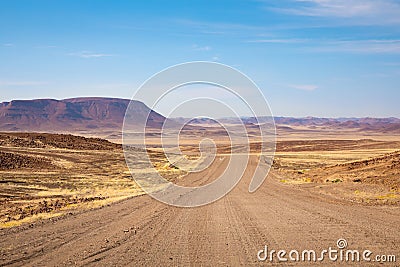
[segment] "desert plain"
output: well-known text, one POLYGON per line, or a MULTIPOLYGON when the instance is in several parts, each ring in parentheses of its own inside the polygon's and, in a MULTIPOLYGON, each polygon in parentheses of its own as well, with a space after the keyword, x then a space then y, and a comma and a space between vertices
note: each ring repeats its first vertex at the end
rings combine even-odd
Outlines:
MULTIPOLYGON (((161 203, 148 196, 134 181, 126 165, 119 138, 108 140, 61 134, 2 132, 0 136, 0 206, 1 266, 44 265, 52 266, 69 265, 93 265, 170 266, 183 265, 226 266, 267 264, 257 259, 257 252, 265 246, 275 249, 321 249, 335 246, 338 239, 345 238, 352 249, 368 249, 377 254, 399 255, 400 251, 400 190, 400 135, 395 132, 363 132, 356 130, 339 130, 297 127, 286 128, 277 126, 275 158, 269 174, 261 187, 254 193, 248 193, 248 186, 258 160, 256 149, 252 152, 242 179, 232 191, 216 202, 196 208, 178 208, 161 203)), ((218 150, 214 162, 204 171, 189 174, 168 162, 158 143, 159 137, 150 135, 147 149, 155 168, 171 181, 184 186, 204 185, 216 179, 226 167, 230 153, 234 153, 218 129, 204 126, 187 132, 181 143, 181 149, 189 157, 195 158, 199 156, 198 142, 206 129, 208 137, 216 140, 218 150)), ((323 262, 323 266, 335 265, 341 262, 323 262)), ((257 138, 251 139, 252 147, 257 147, 257 138)), ((377 264, 370 261, 362 266, 377 264)), ((287 261, 284 265, 299 264, 287 261)))

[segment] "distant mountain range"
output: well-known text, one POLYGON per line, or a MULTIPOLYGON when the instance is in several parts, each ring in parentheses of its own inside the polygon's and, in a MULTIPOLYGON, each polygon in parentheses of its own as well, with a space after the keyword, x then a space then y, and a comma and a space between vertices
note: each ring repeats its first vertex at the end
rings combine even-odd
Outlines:
MULTIPOLYGON (((307 117, 302 118, 284 117, 274 117, 275 124, 280 126, 293 127, 306 127, 309 129, 356 129, 362 131, 389 132, 398 132, 400 135, 400 119, 395 117, 383 118, 372 118, 368 117, 362 118, 329 118, 307 117)), ((241 118, 246 123, 255 123, 255 118, 241 118)), ((262 117, 258 118, 259 124, 267 120, 262 117)))
POLYGON ((309 128, 330 129, 357 129, 361 131, 388 132, 396 132, 400 134, 400 119, 394 117, 386 118, 368 118, 370 117, 362 118, 321 118, 311 117, 299 118, 279 117, 275 117, 275 123, 279 125, 296 126, 305 126, 309 128))
MULTIPOLYGON (((329 118, 307 117, 302 118, 286 117, 274 117, 274 121, 278 130, 287 131, 292 131, 296 129, 301 130, 311 130, 315 129, 324 130, 347 130, 352 130, 382 132, 400 133, 400 119, 395 117, 385 118, 329 118)), ((237 124, 242 122, 248 126, 272 122, 271 121, 271 117, 258 117, 257 119, 254 117, 243 117, 241 118, 223 118, 218 120, 222 123, 237 124)), ((213 121, 207 118, 197 118, 190 121, 190 124, 195 125, 204 125, 213 123, 213 121)), ((179 121, 188 121, 184 118, 175 118, 179 121)))
MULTIPOLYGON (((130 100, 126 99, 93 97, 88 97, 84 98, 76 98, 60 100, 50 99, 22 100, 16 100, 0 103, 0 131, 30 131, 53 132, 78 132, 121 131, 124 116, 130 100)), ((364 131, 372 131, 400 133, 400 119, 396 118, 327 118, 307 117, 303 118, 283 117, 274 117, 275 122, 278 126, 278 129, 289 130, 293 128, 306 127, 309 129, 356 129, 364 131)), ((166 118, 160 114, 152 110, 143 103, 138 101, 133 101, 131 106, 133 109, 133 120, 142 121, 146 115, 150 112, 148 123, 148 127, 160 128, 164 122, 166 118)), ((222 122, 233 123, 243 122, 248 125, 253 125, 259 123, 264 123, 271 120, 267 117, 261 117, 257 119, 250 117, 244 117, 239 120, 234 118, 225 118, 221 120, 222 122)), ((207 119, 195 119, 190 122, 191 125, 202 124, 213 124, 214 121, 207 119)), ((183 122, 184 118, 176 118, 176 122, 183 122)))

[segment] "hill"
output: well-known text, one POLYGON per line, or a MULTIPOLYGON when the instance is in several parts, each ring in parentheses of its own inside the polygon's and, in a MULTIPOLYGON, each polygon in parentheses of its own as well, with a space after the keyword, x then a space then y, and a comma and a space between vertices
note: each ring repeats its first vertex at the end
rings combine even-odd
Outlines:
MULTIPOLYGON (((0 131, 34 131, 57 132, 95 131, 98 129, 103 130, 121 130, 125 112, 131 100, 126 99, 110 98, 91 97, 89 98, 76 98, 60 100, 50 99, 22 100, 16 100, 0 103, 0 131)), ((137 101, 132 101, 131 106, 138 121, 142 120, 150 112, 148 123, 148 127, 160 127, 163 123, 165 119, 163 116, 149 109, 144 103, 137 101)))

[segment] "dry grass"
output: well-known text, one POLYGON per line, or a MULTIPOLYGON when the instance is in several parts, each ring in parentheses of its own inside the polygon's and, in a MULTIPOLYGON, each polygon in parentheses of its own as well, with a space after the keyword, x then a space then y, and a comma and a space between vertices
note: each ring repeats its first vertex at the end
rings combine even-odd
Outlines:
MULTIPOLYGON (((130 173, 126 165, 122 150, 111 145, 107 146, 105 151, 97 146, 95 150, 86 150, 91 144, 85 144, 85 150, 77 149, 78 143, 72 149, 51 147, 22 147, 20 141, 17 146, 8 145, 0 146, 0 150, 10 154, 17 153, 22 156, 45 158, 51 162, 51 169, 46 169, 46 166, 20 168, 0 170, 0 228, 10 227, 26 223, 30 223, 40 219, 45 219, 65 214, 77 210, 91 209, 144 193, 131 177, 130 173)), ((166 166, 166 159, 157 153, 150 153, 154 165, 164 167, 160 170, 168 176, 177 177, 183 173, 178 169, 166 166)), ((95 138, 96 144, 100 141, 95 138)), ((144 175, 147 170, 143 170, 144 175)))
POLYGON ((282 141, 278 148, 284 148, 276 153, 273 168, 280 173, 283 178, 279 181, 285 184, 300 185, 305 184, 316 193, 360 203, 372 205, 379 204, 385 204, 396 205, 400 204, 400 154, 396 151, 400 150, 400 142, 390 139, 389 141, 363 140, 324 141, 320 140, 298 141, 282 141), (289 145, 293 145, 292 150, 289 145))

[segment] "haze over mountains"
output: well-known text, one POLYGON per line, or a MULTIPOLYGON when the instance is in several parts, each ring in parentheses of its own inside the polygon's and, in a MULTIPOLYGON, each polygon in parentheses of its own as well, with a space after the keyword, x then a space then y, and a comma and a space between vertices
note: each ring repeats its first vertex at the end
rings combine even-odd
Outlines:
MULTIPOLYGON (((121 131, 124 116, 130 100, 126 99, 94 97, 85 97, 60 100, 50 99, 22 100, 16 100, 0 103, 0 131, 37 131, 46 132, 109 131, 121 131)), ((275 123, 282 128, 289 130, 293 127, 306 127, 310 129, 316 128, 331 129, 358 129, 364 131, 374 131, 400 133, 400 119, 396 118, 323 118, 309 117, 303 118, 281 117, 275 117, 275 123)), ((132 104, 134 116, 141 120, 150 112, 148 123, 149 127, 159 128, 165 122, 165 117, 154 111, 152 111, 143 103, 135 100, 132 104)), ((191 121, 192 125, 201 124, 208 124, 210 119, 196 119, 191 121)), ((258 122, 253 118, 248 117, 240 119, 247 124, 255 124, 258 122)), ((236 123, 240 122, 238 119, 226 118, 221 122, 236 123)), ((264 119, 260 117, 258 123, 263 123, 264 119)), ((178 118, 177 121, 182 120, 178 118)))
MULTIPOLYGON (((344 129, 355 129, 363 131, 388 132, 398 132, 400 135, 400 119, 395 117, 383 118, 373 118, 369 117, 361 118, 330 118, 308 117, 301 118, 287 117, 276 116, 274 118, 275 124, 284 128, 289 129, 288 127, 304 127, 310 129, 344 129)), ((253 124, 257 123, 257 119, 250 117, 245 118, 240 119, 247 124, 253 124)), ((258 119, 258 123, 262 123, 268 120, 266 119, 268 118, 260 117, 258 119)), ((226 121, 230 121, 232 123, 237 122, 237 119, 226 119, 226 121)))

